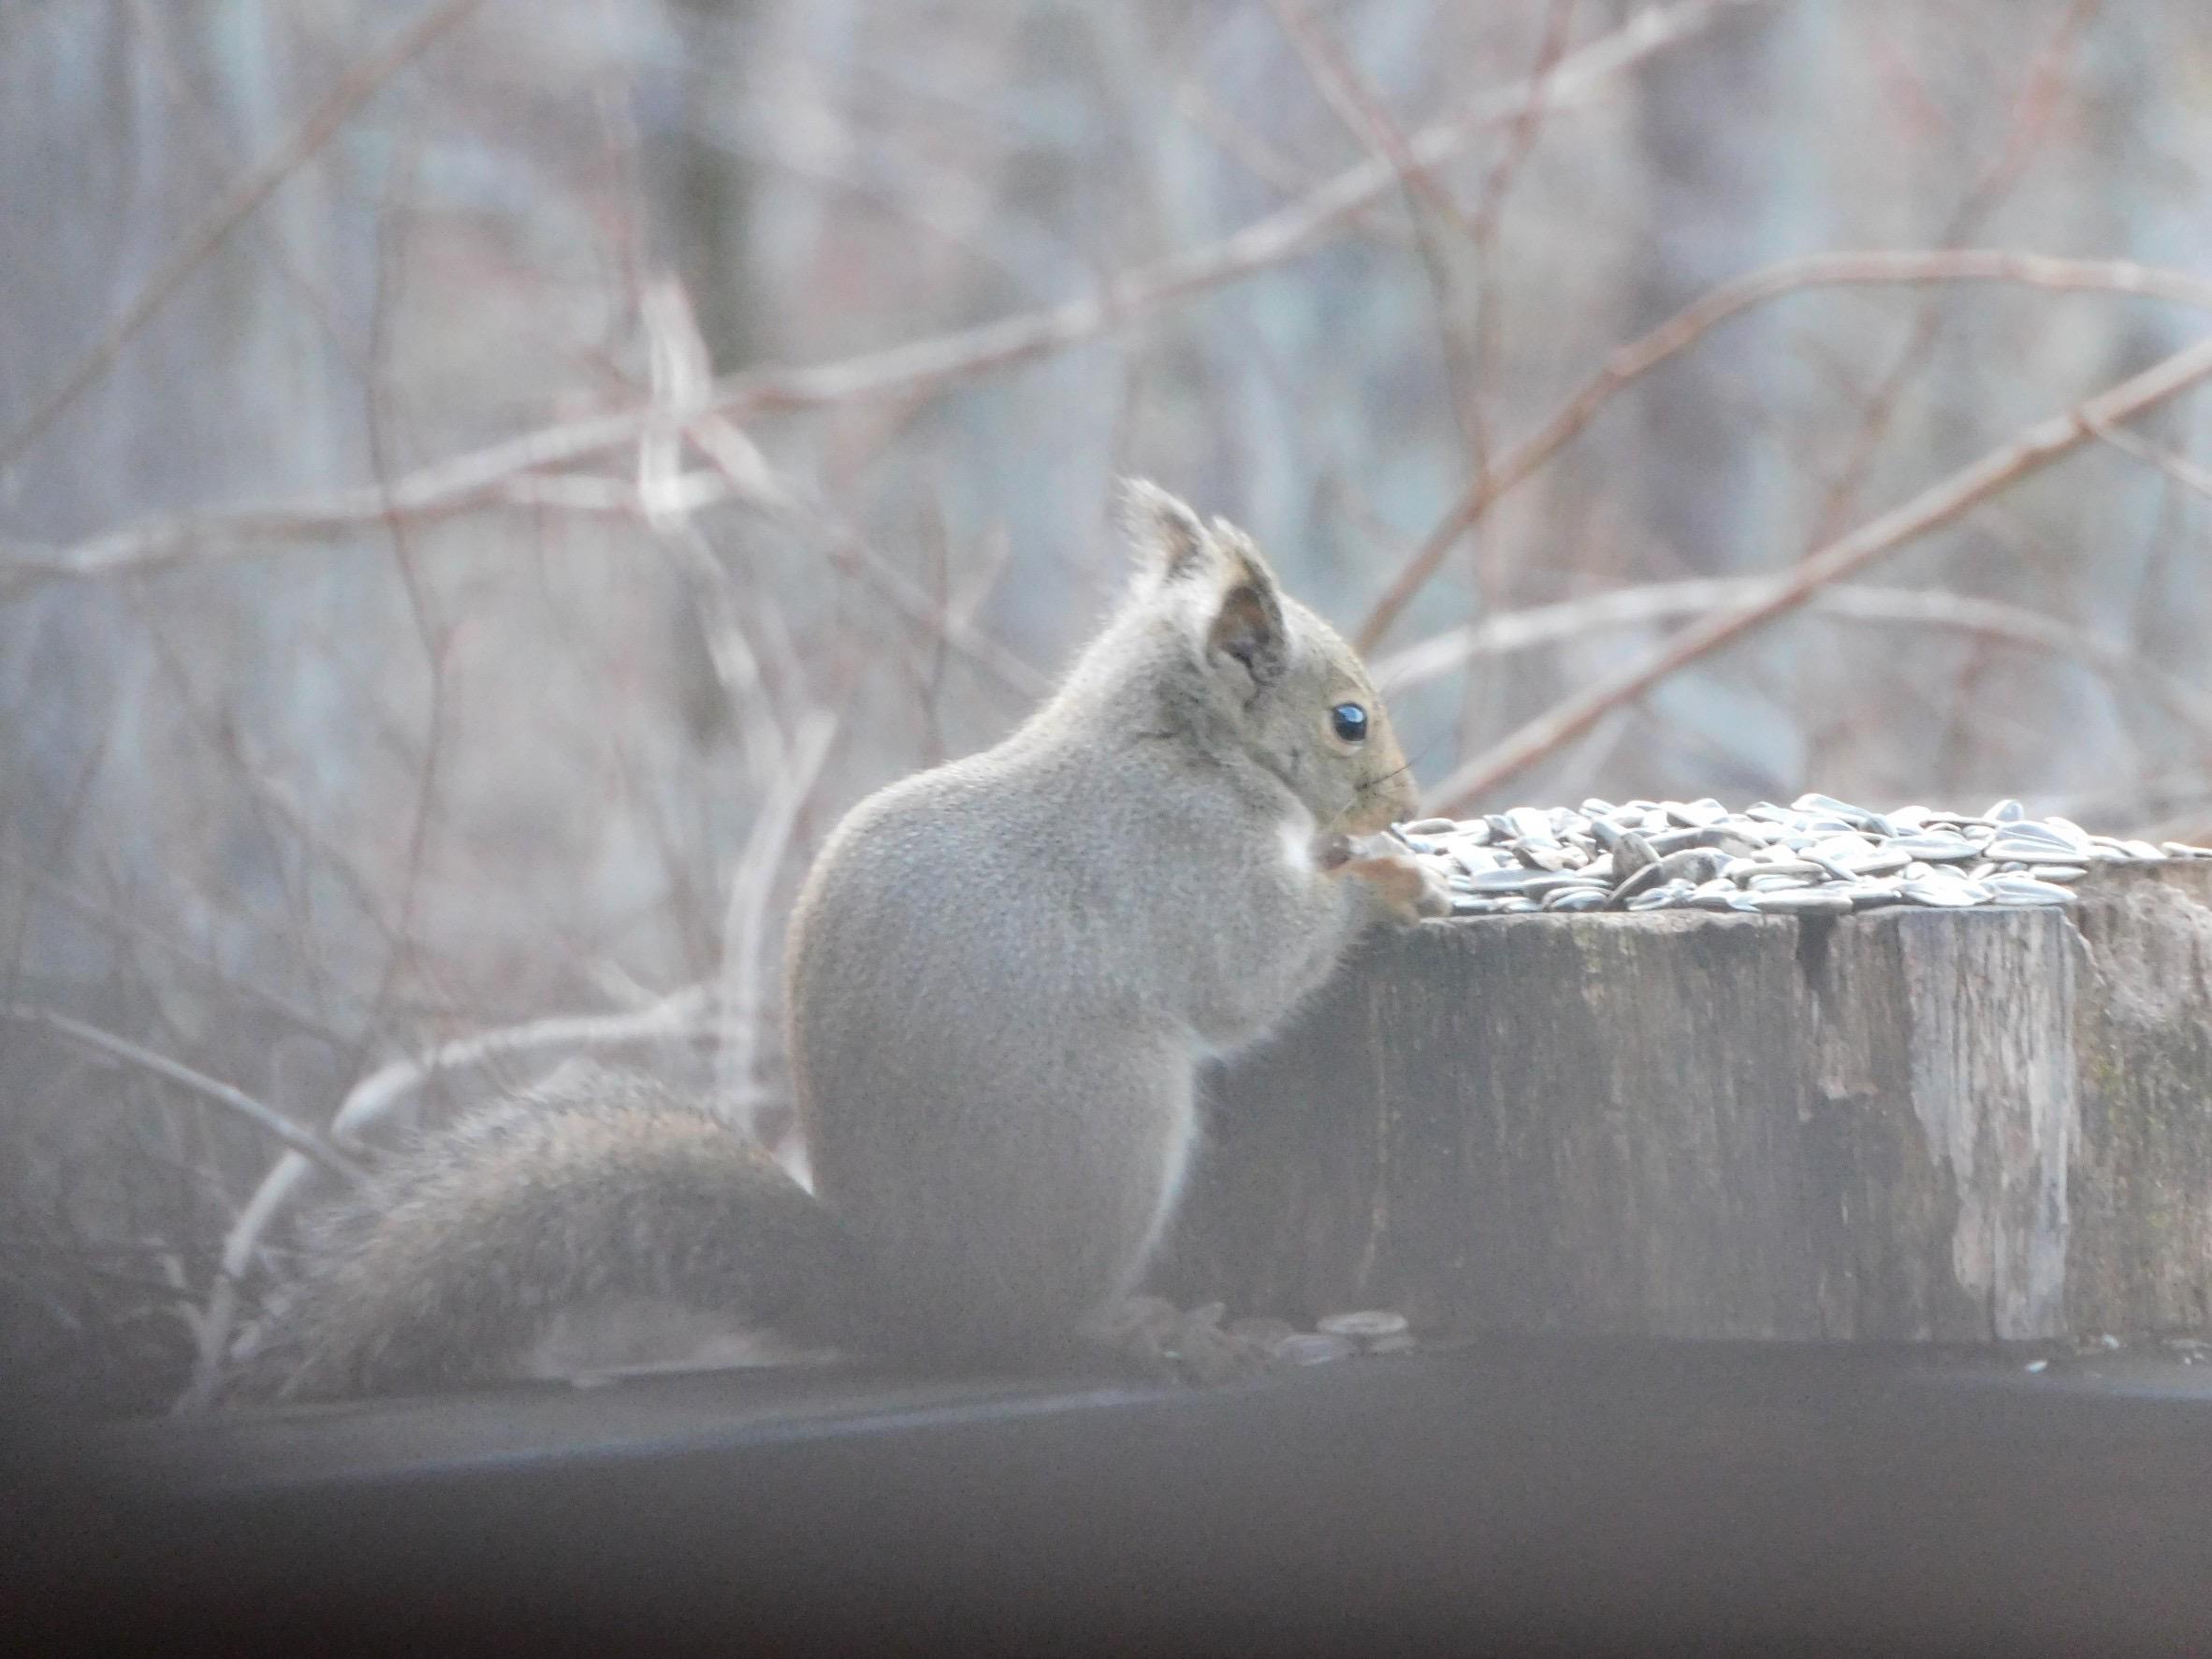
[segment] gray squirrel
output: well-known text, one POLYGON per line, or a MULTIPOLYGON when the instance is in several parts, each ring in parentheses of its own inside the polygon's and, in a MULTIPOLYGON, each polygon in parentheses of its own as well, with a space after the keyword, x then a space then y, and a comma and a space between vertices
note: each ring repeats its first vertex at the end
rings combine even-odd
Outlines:
POLYGON ((1416 787, 1375 690, 1349 645, 1281 588, 1248 535, 1141 481, 1125 487, 1122 517, 1140 564, 1125 600, 1045 704, 996 748, 895 782, 854 807, 822 847, 796 902, 787 946, 788 1050, 814 1195, 706 1108, 641 1076, 572 1064, 534 1092, 478 1109, 393 1158, 313 1230, 306 1267, 251 1369, 246 1392, 300 1399, 415 1390, 531 1372, 550 1330, 596 1307, 665 1310, 808 1345, 946 1368, 1073 1368, 1130 1343, 1121 1311, 1173 1212, 1198 1128, 1197 1065, 1265 1037, 1326 980, 1365 926, 1448 913, 1440 881, 1381 832, 1414 810, 1416 787))

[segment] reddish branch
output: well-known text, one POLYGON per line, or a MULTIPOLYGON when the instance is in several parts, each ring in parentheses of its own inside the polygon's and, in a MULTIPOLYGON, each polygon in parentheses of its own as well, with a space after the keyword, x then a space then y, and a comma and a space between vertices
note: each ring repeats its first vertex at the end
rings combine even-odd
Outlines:
POLYGON ((1398 572, 1356 633, 1361 649, 1371 652, 1441 566, 1459 537, 1480 520, 1504 495, 1540 468, 1579 433, 1612 397, 1741 312, 1797 291, 1820 287, 1970 282, 2005 283, 2062 291, 2092 291, 2144 296, 2212 311, 2212 281, 2174 270, 2118 261, 2067 260, 1994 250, 1940 252, 1830 253, 1779 262, 1723 284, 1613 355, 1537 431, 1500 456, 1489 473, 1476 481, 1398 572))
MULTIPOLYGON (((2212 739, 2212 701, 2149 663, 2132 648, 2028 607, 1941 590, 1884 588, 1838 583, 1809 596, 1807 606, 1835 620, 1943 630, 2069 661, 2130 688, 2204 737, 2212 739)), ((1574 599, 1505 611, 1459 626, 1370 662, 1375 679, 1390 696, 1480 662, 1550 647, 1596 632, 1681 620, 1766 596, 1771 577, 1688 578, 1602 591, 1574 599)), ((2099 437, 2135 439, 2106 429, 2099 437)))
MULTIPOLYGON (((2052 123, 2076 43, 2101 6, 2101 0, 2074 0, 2051 36, 2030 61, 1998 156, 1964 195, 1936 245, 1949 251, 1970 241, 2020 182, 2052 123)), ((1931 297, 1921 304, 1904 341, 1862 408, 1855 433, 1840 467, 1835 470, 1808 540, 1811 547, 1822 545, 1847 525, 1911 379, 1927 363, 1943 318, 1931 297)))
MULTIPOLYGON (((1324 242, 1400 182, 1394 167, 1373 159, 1336 175, 1312 191, 1226 238, 1134 270, 1099 294, 815 368, 766 368, 724 378, 713 387, 713 408, 740 420, 757 412, 818 408, 873 399, 917 396, 1096 338, 1157 309, 1299 256, 1324 242)), ((608 455, 639 442, 664 415, 650 404, 535 430, 418 471, 389 485, 267 510, 167 518, 119 531, 49 558, 14 554, 0 569, 28 575, 98 575, 150 568, 189 556, 202 540, 219 540, 226 554, 378 524, 396 513, 425 519, 507 502, 540 505, 573 481, 534 475, 608 455)), ((1622 73, 1734 14, 1768 0, 1688 0, 1650 9, 1550 66, 1543 96, 1550 109, 1588 103, 1622 73)), ((1426 128, 1409 141, 1419 165, 1434 166, 1485 131, 1524 118, 1531 88, 1519 82, 1484 95, 1457 117, 1426 128)), ((585 505, 605 502, 627 510, 635 494, 595 480, 574 480, 585 505)), ((0 451, 3 467, 16 440, 0 451)))
POLYGON ((1501 780, 1545 758, 1682 668, 1800 605, 1825 586, 1853 575, 2073 452, 2097 436, 2212 377, 2212 339, 2181 352, 2070 411, 2037 424, 1902 504, 1813 553, 1751 600, 1714 612, 1677 633, 1652 652, 1542 715, 1459 768, 1434 791, 1435 810, 1458 812, 1501 780))

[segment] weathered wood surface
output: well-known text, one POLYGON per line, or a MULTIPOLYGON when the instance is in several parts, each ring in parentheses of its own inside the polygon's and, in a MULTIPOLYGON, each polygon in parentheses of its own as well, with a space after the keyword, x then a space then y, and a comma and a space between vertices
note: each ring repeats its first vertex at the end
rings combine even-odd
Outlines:
POLYGON ((1697 913, 1518 917, 1429 927, 1376 941, 1285 1037, 1228 1070, 1165 1276, 1171 1288, 1290 1314, 1388 1304, 1442 1329, 1737 1337, 1981 1340, 2206 1330, 2212 1312, 2212 865, 2100 871, 2075 910, 1890 909, 1831 920, 1697 913))

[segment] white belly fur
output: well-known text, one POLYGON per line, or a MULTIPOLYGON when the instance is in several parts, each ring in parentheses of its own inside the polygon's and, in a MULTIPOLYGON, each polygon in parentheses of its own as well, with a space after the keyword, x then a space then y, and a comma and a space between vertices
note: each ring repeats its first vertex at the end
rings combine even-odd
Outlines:
POLYGON ((1317 871, 1313 854, 1313 840, 1317 822, 1311 812, 1302 808, 1295 815, 1283 821, 1277 829, 1282 855, 1288 867, 1302 874, 1311 874, 1317 871))

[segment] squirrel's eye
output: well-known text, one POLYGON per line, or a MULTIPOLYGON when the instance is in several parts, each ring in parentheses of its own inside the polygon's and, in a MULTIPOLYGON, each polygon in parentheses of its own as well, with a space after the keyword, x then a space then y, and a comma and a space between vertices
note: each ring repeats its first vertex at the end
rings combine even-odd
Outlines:
POLYGON ((1368 713, 1359 704, 1346 702, 1336 706, 1331 711, 1332 728, 1337 737, 1347 743, 1358 743, 1364 740, 1368 733, 1368 713))

